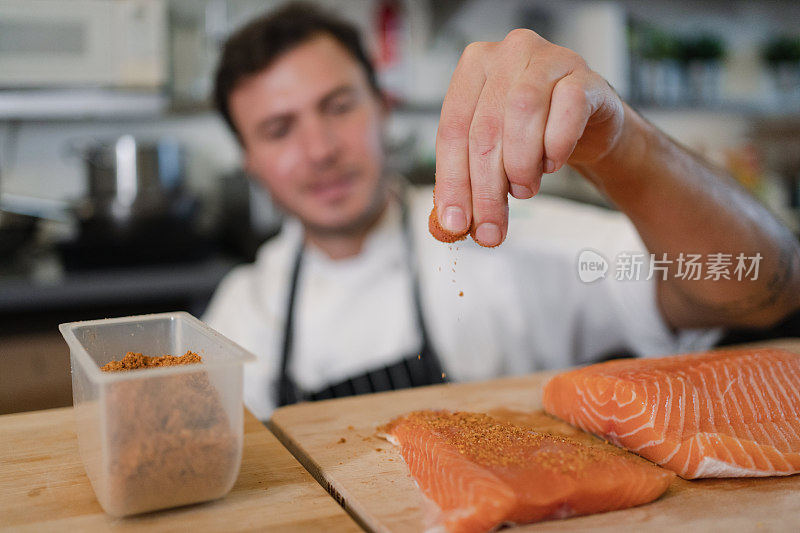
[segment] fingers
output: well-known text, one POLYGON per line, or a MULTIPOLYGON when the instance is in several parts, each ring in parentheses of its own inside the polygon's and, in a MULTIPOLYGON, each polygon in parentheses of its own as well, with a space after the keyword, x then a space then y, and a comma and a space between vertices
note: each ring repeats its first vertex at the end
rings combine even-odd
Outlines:
POLYGON ((477 103, 469 132, 469 167, 473 209, 473 239, 482 246, 497 246, 505 239, 508 223, 508 200, 509 184, 504 165, 505 142, 506 96, 518 73, 524 70, 530 57, 533 41, 524 33, 512 35, 498 45, 497 56, 488 69, 489 74, 477 103))
POLYGON ((520 199, 530 198, 537 193, 540 185, 542 172, 542 161, 544 153, 543 135, 550 105, 550 89, 553 83, 540 64, 534 63, 525 70, 508 92, 505 110, 505 127, 503 141, 504 153, 503 162, 512 195, 520 199))
POLYGON ((476 242, 484 246, 496 246, 505 239, 508 223, 508 194, 521 198, 530 198, 538 192, 543 172, 552 172, 563 166, 570 157, 587 126, 587 122, 603 101, 584 61, 571 51, 551 44, 529 30, 514 30, 501 43, 474 43, 465 50, 454 73, 443 104, 436 143, 436 180, 433 211, 429 223, 433 235, 448 242, 462 238, 469 230, 476 242))
POLYGON ((474 225, 473 238, 482 246, 495 246, 501 243, 507 230, 507 205, 508 181, 503 168, 502 140, 503 136, 503 106, 497 99, 499 90, 496 83, 487 83, 480 97, 469 133, 469 171, 471 188, 474 225))
POLYGON ((546 127, 544 131, 544 172, 554 172, 562 167, 571 155, 583 133, 589 118, 594 111, 593 104, 586 90, 587 84, 581 75, 569 75, 558 81, 553 89, 549 114, 546 121, 546 127))
POLYGON ((519 199, 530 198, 538 192, 541 182, 542 172, 553 172, 553 163, 548 159, 545 147, 545 129, 552 111, 554 89, 560 81, 586 65, 578 56, 566 49, 541 40, 537 45, 529 63, 510 89, 506 99, 506 129, 504 139, 504 163, 512 194, 519 199))
POLYGON ((471 224, 472 206, 469 167, 469 133, 473 115, 486 78, 482 57, 485 49, 490 43, 473 43, 466 48, 456 68, 443 103, 436 140, 436 174, 434 194, 434 207, 440 228, 451 238, 455 239, 466 234, 471 224))

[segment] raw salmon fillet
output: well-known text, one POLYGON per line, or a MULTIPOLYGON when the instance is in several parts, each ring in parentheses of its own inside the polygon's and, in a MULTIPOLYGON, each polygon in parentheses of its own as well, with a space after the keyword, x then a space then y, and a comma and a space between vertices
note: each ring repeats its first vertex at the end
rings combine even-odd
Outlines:
POLYGON ((572 424, 606 439, 674 471, 684 478, 773 476, 800 473, 800 355, 780 349, 738 349, 714 351, 655 359, 629 359, 609 361, 557 375, 545 385, 543 402, 546 411, 572 424))
POLYGON ((668 487, 675 474, 612 446, 592 447, 564 437, 535 432, 521 426, 500 421, 484 414, 436 411, 417 411, 394 420, 384 430, 391 441, 398 445, 413 477, 424 494, 439 506, 441 524, 450 532, 487 532, 505 523, 521 523, 621 509, 649 502, 659 497, 668 487))

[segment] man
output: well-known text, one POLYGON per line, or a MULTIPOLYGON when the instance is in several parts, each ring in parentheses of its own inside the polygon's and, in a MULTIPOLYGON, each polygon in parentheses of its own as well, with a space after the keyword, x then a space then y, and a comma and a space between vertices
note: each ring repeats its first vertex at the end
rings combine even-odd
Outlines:
POLYGON ((255 264, 239 267, 222 282, 205 316, 206 322, 259 356, 245 372, 245 401, 258 418, 266 419, 276 404, 440 382, 445 379, 468 380, 561 367, 624 352, 646 356, 709 347, 719 339, 721 327, 765 327, 777 322, 799 307, 798 245, 789 232, 723 174, 681 148, 631 110, 575 53, 551 44, 528 30, 514 30, 503 42, 470 44, 460 60, 444 102, 437 139, 436 199, 432 219, 452 241, 471 229, 475 240, 444 246, 427 233, 431 191, 397 188, 385 171, 381 134, 386 112, 373 70, 352 27, 311 8, 294 5, 247 25, 227 41, 217 73, 215 103, 243 146, 246 167, 290 217, 280 235, 262 247, 255 264), (674 260, 684 253, 760 258, 758 275, 741 281, 730 275, 683 279, 670 264, 662 276, 647 274, 648 261, 639 280, 602 279, 582 284, 576 268, 580 252, 591 248, 600 261, 651 253, 674 260), (527 199, 536 194, 542 172, 553 172, 568 162, 596 185, 628 216, 552 198, 527 199), (508 193, 515 197, 509 214, 508 193))

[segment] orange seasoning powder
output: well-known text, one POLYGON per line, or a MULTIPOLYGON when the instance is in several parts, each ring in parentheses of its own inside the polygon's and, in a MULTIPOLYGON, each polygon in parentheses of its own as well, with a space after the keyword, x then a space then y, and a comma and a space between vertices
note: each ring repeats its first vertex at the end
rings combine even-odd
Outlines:
POLYGON ((180 356, 165 355, 154 357, 146 356, 140 353, 128 352, 120 361, 112 361, 101 367, 101 370, 106 372, 113 371, 122 371, 153 367, 174 366, 186 364, 194 364, 202 362, 202 357, 191 351, 187 351, 184 355, 180 356))
POLYGON ((233 483, 239 456, 239 444, 217 390, 213 386, 198 354, 188 350, 183 356, 164 355, 152 357, 129 351, 120 361, 112 361, 101 368, 105 373, 179 365, 198 365, 198 371, 141 379, 124 380, 109 386, 105 404, 107 425, 106 433, 109 442, 107 498, 114 515, 126 515, 213 499, 224 495, 233 483))

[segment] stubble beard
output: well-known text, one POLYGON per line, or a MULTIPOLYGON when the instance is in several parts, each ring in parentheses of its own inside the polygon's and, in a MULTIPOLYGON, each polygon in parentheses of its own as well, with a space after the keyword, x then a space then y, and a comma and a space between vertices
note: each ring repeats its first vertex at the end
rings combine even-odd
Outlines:
POLYGON ((351 220, 335 226, 316 224, 312 221, 300 219, 307 234, 329 239, 338 237, 342 238, 355 237, 366 234, 377 222, 383 213, 389 201, 389 185, 387 176, 381 175, 368 205, 358 216, 351 220))

